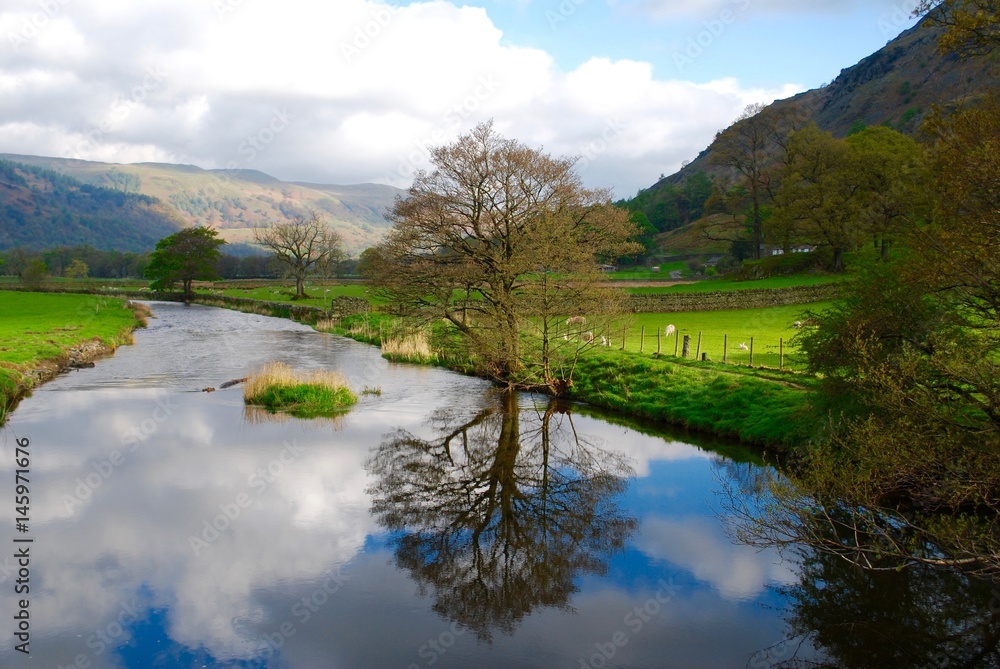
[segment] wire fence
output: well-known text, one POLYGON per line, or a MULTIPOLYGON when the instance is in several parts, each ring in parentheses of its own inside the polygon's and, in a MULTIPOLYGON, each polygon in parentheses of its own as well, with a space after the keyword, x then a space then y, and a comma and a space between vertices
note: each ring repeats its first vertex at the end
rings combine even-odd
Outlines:
POLYGON ((671 331, 665 327, 632 326, 609 331, 596 337, 596 341, 607 347, 625 351, 685 359, 718 362, 735 365, 797 371, 804 371, 806 366, 805 357, 789 337, 758 336, 744 333, 733 334, 713 332, 678 330, 671 331))

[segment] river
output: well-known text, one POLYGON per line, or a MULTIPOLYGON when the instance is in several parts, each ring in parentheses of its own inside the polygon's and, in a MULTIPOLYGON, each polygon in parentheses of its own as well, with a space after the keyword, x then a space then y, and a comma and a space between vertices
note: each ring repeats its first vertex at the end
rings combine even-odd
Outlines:
MULTIPOLYGON (((284 320, 192 305, 152 303, 154 317, 132 345, 90 368, 61 376, 22 402, 0 433, 4 539, 0 562, 0 667, 281 667, 285 668, 426 667, 776 667, 834 656, 833 666, 917 666, 884 664, 888 644, 912 653, 913 639, 926 639, 917 659, 950 649, 955 629, 989 630, 996 602, 987 587, 930 581, 917 575, 868 576, 799 551, 758 550, 736 543, 728 533, 724 491, 766 469, 756 456, 735 446, 667 433, 538 396, 504 396, 483 381, 436 368, 387 363, 377 349, 284 320), (244 408, 240 386, 208 392, 272 359, 300 369, 339 369, 355 390, 377 389, 336 420, 284 419, 244 408), (14 532, 14 450, 18 438, 30 441, 30 519, 26 533, 14 532), (13 547, 30 546, 30 592, 15 595, 18 570, 13 547), (16 613, 28 599, 31 658, 18 651, 16 613), (879 638, 898 606, 907 606, 905 620, 892 622, 893 641, 879 638)), ((984 667, 996 659, 996 639, 980 642, 984 667)))

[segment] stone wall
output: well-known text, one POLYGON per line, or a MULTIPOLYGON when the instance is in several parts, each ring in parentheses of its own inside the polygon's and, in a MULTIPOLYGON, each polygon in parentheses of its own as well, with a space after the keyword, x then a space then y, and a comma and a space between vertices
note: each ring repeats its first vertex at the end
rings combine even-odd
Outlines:
POLYGON ((837 299, 840 290, 836 283, 775 289, 754 289, 697 293, 653 294, 637 294, 629 296, 629 309, 636 313, 653 313, 699 311, 714 311, 761 308, 801 304, 837 299))

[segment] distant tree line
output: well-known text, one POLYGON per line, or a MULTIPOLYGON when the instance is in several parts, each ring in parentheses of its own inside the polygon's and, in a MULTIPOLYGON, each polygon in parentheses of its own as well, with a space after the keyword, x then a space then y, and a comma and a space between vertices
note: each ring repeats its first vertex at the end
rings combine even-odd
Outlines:
MULTIPOLYGON (((42 277, 129 279, 142 279, 149 262, 149 254, 114 250, 106 251, 87 245, 63 246, 41 251, 19 247, 0 252, 0 275, 12 276, 21 278, 26 270, 36 261, 41 263, 42 277), (86 272, 80 275, 80 263, 86 268, 86 272)), ((275 264, 271 255, 239 255, 222 253, 218 260, 218 275, 222 279, 267 278, 279 278, 284 275, 283 268, 275 264)), ((358 262, 355 258, 339 262, 327 276, 345 276, 354 274, 358 262)), ((40 269, 36 264, 35 271, 40 269)))

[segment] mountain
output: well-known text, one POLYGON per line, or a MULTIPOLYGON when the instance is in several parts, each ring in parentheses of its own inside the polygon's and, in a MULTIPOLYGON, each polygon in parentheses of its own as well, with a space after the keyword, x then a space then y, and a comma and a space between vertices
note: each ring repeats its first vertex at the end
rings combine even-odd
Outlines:
POLYGON ((155 198, 86 184, 48 169, 0 160, 0 250, 20 246, 39 250, 61 245, 90 245, 102 250, 141 251, 152 249, 157 240, 179 230, 185 224, 170 207, 164 205, 155 198))
MULTIPOLYGON (((813 121, 821 128, 839 137, 846 136, 852 129, 884 124, 911 135, 918 133, 923 119, 935 106, 944 107, 981 96, 989 90, 1000 88, 996 59, 989 56, 963 58, 953 54, 942 55, 937 46, 944 29, 925 19, 872 55, 845 69, 828 85, 773 103, 767 110, 781 115, 796 107, 806 122, 813 121)), ((672 229, 661 225, 662 211, 673 212, 683 200, 678 193, 691 178, 728 176, 726 168, 712 164, 711 158, 719 141, 718 136, 712 144, 675 174, 665 177, 627 202, 634 209, 641 209, 659 229, 672 229)), ((670 222, 691 223, 682 217, 673 216, 670 222)))
POLYGON ((369 184, 343 186, 285 182, 256 170, 206 170, 195 166, 154 163, 141 163, 124 165, 68 159, 6 154, 0 154, 0 158, 47 169, 78 180, 84 184, 152 197, 167 207, 183 225, 210 225, 219 230, 222 237, 233 244, 252 241, 252 228, 292 220, 313 210, 319 211, 342 237, 347 251, 355 254, 380 240, 389 226, 384 214, 404 191, 390 186, 369 184))

